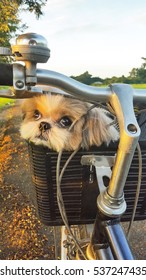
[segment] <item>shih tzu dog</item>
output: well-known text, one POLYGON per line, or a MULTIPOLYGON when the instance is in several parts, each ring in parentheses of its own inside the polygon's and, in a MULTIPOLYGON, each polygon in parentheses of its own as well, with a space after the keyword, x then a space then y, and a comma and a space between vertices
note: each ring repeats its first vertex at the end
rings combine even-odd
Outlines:
POLYGON ((20 131, 23 138, 36 144, 37 145, 44 145, 49 148, 58 152, 62 150, 71 151, 75 150, 80 147, 87 149, 89 149, 89 147, 94 145, 99 146, 103 143, 109 144, 110 141, 118 140, 119 134, 117 130, 114 125, 110 125, 112 120, 103 109, 99 108, 95 108, 91 109, 92 104, 87 103, 70 97, 66 97, 62 95, 45 94, 25 100, 22 105, 22 110, 24 117, 21 127, 20 131))

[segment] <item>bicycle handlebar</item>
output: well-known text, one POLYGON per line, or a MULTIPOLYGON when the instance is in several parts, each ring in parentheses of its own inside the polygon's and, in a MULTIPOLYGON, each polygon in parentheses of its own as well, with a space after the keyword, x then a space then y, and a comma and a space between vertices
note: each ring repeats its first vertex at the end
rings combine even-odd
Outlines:
MULTIPOLYGON (((60 73, 53 71, 42 69, 37 69, 36 73, 37 79, 37 83, 41 85, 45 85, 50 87, 50 86, 63 90, 62 93, 64 94, 68 93, 70 95, 75 97, 79 99, 82 99, 86 101, 95 102, 99 101, 102 102, 108 102, 111 96, 112 92, 111 88, 110 86, 106 87, 98 87, 86 85, 75 80, 60 73)), ((13 84, 13 66, 12 64, 8 64, 0 63, 0 85, 8 86, 12 86, 13 84)), ((140 89, 133 89, 133 98, 134 102, 141 104, 143 104, 146 100, 146 90, 140 89)), ((26 90, 23 94, 19 96, 19 94, 16 96, 8 96, 11 98, 17 98, 15 99, 23 98, 27 98, 32 97, 32 96, 37 94, 37 92, 33 91, 26 90)), ((125 84, 118 84, 121 85, 121 90, 124 90, 125 86, 125 84)))
POLYGON ((8 64, 0 63, 0 85, 11 86, 13 85, 13 66, 12 64, 8 64))

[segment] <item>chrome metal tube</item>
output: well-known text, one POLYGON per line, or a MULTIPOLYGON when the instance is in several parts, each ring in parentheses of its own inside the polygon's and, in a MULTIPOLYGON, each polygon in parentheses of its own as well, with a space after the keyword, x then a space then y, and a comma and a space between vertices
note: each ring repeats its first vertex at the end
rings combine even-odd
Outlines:
POLYGON ((104 102, 108 102, 111 95, 111 91, 109 87, 105 88, 102 88, 91 86, 86 85, 66 76, 62 74, 53 71, 38 69, 37 72, 37 78, 38 84, 53 86, 65 91, 66 92, 78 98, 83 100, 92 102, 94 101, 98 102, 99 101, 104 102))
POLYGON ((111 197, 121 197, 123 192, 124 187, 127 177, 133 156, 140 134, 140 129, 135 116, 133 106, 133 95, 134 89, 129 85, 122 85, 116 84, 111 86, 113 94, 111 97, 110 101, 115 112, 117 117, 120 129, 120 141, 119 145, 116 159, 112 174, 111 180, 109 185, 108 192, 111 197))
POLYGON ((97 199, 98 207, 103 214, 110 217, 114 217, 120 216, 124 213, 126 209, 126 205, 123 194, 125 184, 130 167, 134 152, 136 148, 139 139, 140 133, 140 129, 135 116, 133 106, 133 89, 130 85, 122 84, 115 84, 111 86, 112 96, 111 94, 110 103, 116 114, 118 121, 120 129, 120 139, 116 157, 114 166, 112 171, 112 175, 108 187, 103 194, 101 192, 97 199))
POLYGON ((134 259, 124 233, 122 228, 120 224, 116 224, 114 225, 107 225, 105 228, 105 233, 110 245, 111 250, 116 261, 117 260, 132 260, 134 259))
POLYGON ((134 89, 133 96, 134 103, 137 102, 142 103, 140 104, 144 103, 146 107, 146 89, 134 89))

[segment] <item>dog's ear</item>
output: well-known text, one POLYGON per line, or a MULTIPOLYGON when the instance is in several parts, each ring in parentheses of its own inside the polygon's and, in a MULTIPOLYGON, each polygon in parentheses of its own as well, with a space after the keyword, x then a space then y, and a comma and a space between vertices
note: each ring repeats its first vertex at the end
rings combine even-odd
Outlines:
POLYGON ((91 146, 96 145, 96 146, 100 146, 102 143, 106 143, 108 145, 110 141, 114 141, 118 140, 119 136, 119 134, 116 128, 112 125, 109 124, 113 121, 112 120, 110 117, 109 118, 103 109, 97 108, 99 109, 95 108, 88 112, 85 126, 83 132, 83 147, 87 149, 91 146))

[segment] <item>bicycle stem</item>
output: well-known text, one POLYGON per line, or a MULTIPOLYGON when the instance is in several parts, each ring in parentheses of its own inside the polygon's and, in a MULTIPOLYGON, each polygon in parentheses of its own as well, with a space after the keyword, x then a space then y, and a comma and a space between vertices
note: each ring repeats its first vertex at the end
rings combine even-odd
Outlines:
POLYGON ((133 89, 130 85, 122 84, 112 84, 111 87, 112 94, 110 99, 110 103, 117 117, 119 125, 120 131, 120 140, 111 178, 108 188, 98 196, 97 203, 98 207, 103 214, 112 217, 120 216, 125 212, 126 208, 126 203, 124 199, 124 195, 123 192, 125 184, 133 157, 138 141, 140 134, 140 129, 135 116, 133 106, 133 89))

